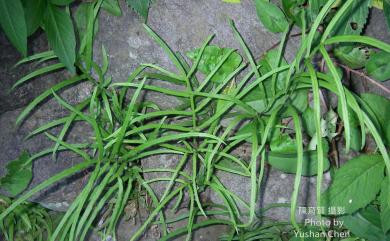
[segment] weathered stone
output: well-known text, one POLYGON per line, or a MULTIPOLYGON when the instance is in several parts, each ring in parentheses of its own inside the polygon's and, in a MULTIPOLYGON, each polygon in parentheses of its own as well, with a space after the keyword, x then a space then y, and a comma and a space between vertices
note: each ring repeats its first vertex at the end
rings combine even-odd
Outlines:
MULTIPOLYGON (((54 64, 50 61, 41 64, 33 63, 25 64, 15 67, 14 65, 22 58, 18 52, 10 43, 1 30, 0 33, 0 42, 1 48, 0 61, 1 65, 0 72, 0 79, 2 88, 0 90, 0 114, 4 112, 19 108, 27 104, 45 90, 59 82, 68 76, 67 71, 54 71, 49 74, 34 78, 24 83, 14 90, 11 91, 11 87, 15 84, 17 80, 40 67, 43 67, 49 64, 54 64)), ((29 38, 29 53, 38 53, 48 49, 46 38, 46 36, 40 32, 29 38)))
POLYGON ((385 20, 385 16, 383 11, 376 8, 372 8, 370 15, 368 19, 368 22, 365 28, 365 35, 371 36, 385 42, 390 43, 390 29, 385 20))
MULTIPOLYGON (((8 162, 17 158, 23 150, 27 150, 31 155, 53 146, 53 142, 49 141, 44 135, 39 135, 27 140, 24 139, 30 132, 42 125, 50 121, 65 115, 66 111, 54 99, 38 106, 19 128, 15 124, 16 119, 25 106, 44 91, 56 84, 69 77, 68 71, 55 71, 48 74, 30 80, 24 84, 12 91, 11 90, 12 85, 19 79, 38 68, 53 63, 50 61, 39 64, 34 63, 21 65, 17 67, 13 67, 21 58, 20 54, 16 50, 5 37, 4 33, 0 31, 0 41, 2 53, 0 57, 1 68, 0 69, 0 78, 2 85, 0 92, 0 165, 0 176, 5 175, 5 167, 8 162)), ((51 209, 61 211, 65 211, 84 185, 84 180, 80 178, 85 174, 79 174, 53 185, 49 188, 40 192, 31 199, 38 202, 51 209)), ((34 162, 33 167, 33 178, 29 189, 46 180, 50 177, 59 172, 68 168, 81 161, 75 154, 68 152, 63 152, 58 155, 57 161, 52 160, 51 155, 42 158, 34 162)), ((66 91, 61 91, 62 95, 69 103, 74 104, 83 99, 90 94, 89 84, 83 83, 66 91)), ((41 31, 29 38, 29 54, 42 52, 48 49, 46 37, 41 31)), ((76 125, 68 136, 69 140, 76 141, 88 134, 87 130, 80 125, 76 125), (78 133, 84 133, 81 137, 78 133)), ((55 129, 50 131, 59 132, 55 129)))
MULTIPOLYGON (((266 50, 279 40, 278 35, 270 33, 262 27, 257 18, 253 2, 242 2, 242 4, 228 4, 217 0, 207 1, 173 0, 175 1, 159 1, 152 5, 149 15, 148 25, 170 45, 174 51, 185 52, 201 46, 209 35, 216 34, 213 44, 240 49, 240 45, 234 37, 228 22, 230 18, 234 20, 237 27, 253 52, 254 56, 259 56, 266 50)), ((101 45, 104 45, 111 59, 110 70, 115 81, 125 81, 135 67, 142 63, 155 63, 173 70, 173 66, 168 57, 158 45, 145 31, 139 17, 122 4, 123 17, 110 16, 107 12, 102 12, 100 28, 95 47, 95 53, 99 54, 101 45)), ((287 58, 292 60, 294 52, 288 51, 287 58)))
MULTIPOLYGON (((261 25, 257 17, 253 2, 243 2, 239 4, 230 4, 217 0, 204 0, 198 1, 184 0, 174 0, 172 1, 158 1, 152 5, 149 14, 148 24, 174 51, 178 51, 183 54, 201 46, 208 36, 214 34, 216 35, 211 44, 215 44, 224 47, 236 48, 241 52, 240 45, 234 36, 228 20, 232 18, 256 58, 260 57, 266 50, 279 41, 279 35, 271 33, 261 25)), ((95 45, 95 52, 97 59, 101 58, 101 45, 104 45, 109 55, 110 63, 109 70, 114 82, 125 82, 134 69, 142 63, 154 63, 172 71, 177 71, 168 56, 161 48, 146 32, 138 16, 123 3, 122 8, 123 17, 112 16, 103 11, 100 18, 99 32, 95 45)), ((164 108, 173 107, 180 103, 175 97, 163 96, 155 92, 151 92, 145 97, 164 108)), ((292 60, 298 44, 294 39, 288 43, 286 58, 292 60)), ((180 86, 165 82, 159 82, 155 83, 164 87, 176 89, 180 86)))
MULTIPOLYGON (((44 124, 61 117, 67 113, 65 109, 58 104, 53 98, 45 104, 35 110, 31 116, 18 128, 15 124, 15 120, 23 108, 3 113, 0 117, 0 136, 1 140, 0 153, 0 176, 5 175, 5 169, 6 163, 17 158, 23 150, 27 150, 31 154, 35 154, 46 149, 54 146, 53 142, 48 139, 45 135, 37 135, 27 140, 24 139, 29 133, 44 124)), ((82 178, 87 173, 81 173, 55 184, 34 196, 31 200, 37 201, 46 207, 54 210, 63 211, 67 209, 70 204, 83 187, 86 180, 82 178)), ((29 188, 33 187, 59 172, 68 168, 81 161, 80 157, 70 152, 60 152, 56 161, 52 159, 51 154, 35 161, 33 165, 33 178, 29 188)), ((70 143, 79 143, 85 141, 91 131, 88 126, 80 122, 72 127, 71 131, 67 137, 70 143)), ((89 88, 87 84, 81 84, 76 88, 65 91, 62 96, 71 103, 81 101, 77 98, 85 98, 85 95, 89 88)), ((58 134, 59 130, 56 128, 48 132, 58 134)))

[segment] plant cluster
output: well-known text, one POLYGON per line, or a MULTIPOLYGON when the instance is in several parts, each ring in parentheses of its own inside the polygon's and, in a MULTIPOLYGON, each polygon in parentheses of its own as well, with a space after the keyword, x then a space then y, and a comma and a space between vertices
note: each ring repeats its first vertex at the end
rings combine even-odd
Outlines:
MULTIPOLYGON (((11 214, 4 218, 0 224, 0 229, 6 240, 25 241, 41 241, 46 240, 46 237, 49 236, 53 229, 53 225, 52 218, 47 211, 47 210, 41 207, 37 204, 25 202, 17 206, 11 214)), ((11 199, 2 195, 0 197, 0 211, 2 212, 9 207, 12 203, 11 199)))
MULTIPOLYGON (((157 64, 141 64, 124 83, 113 83, 108 73, 109 58, 102 46, 102 64, 94 62, 92 44, 97 28, 97 17, 105 1, 100 0, 88 3, 89 14, 85 15, 86 29, 80 45, 78 60, 68 65, 76 74, 42 93, 23 110, 17 120, 20 125, 38 105, 50 98, 54 98, 69 111, 68 115, 45 124, 32 132, 29 137, 43 133, 53 142, 53 147, 30 156, 26 153, 8 167, 9 173, 1 181, 15 196, 25 189, 31 177, 19 179, 16 170, 31 172, 31 163, 37 158, 62 151, 70 151, 79 155, 84 161, 44 181, 21 195, 0 214, 0 221, 4 222, 21 205, 36 193, 65 178, 86 169, 92 170, 87 183, 47 240, 84 240, 92 226, 105 236, 116 239, 115 229, 126 208, 129 199, 146 194, 151 197, 153 209, 131 240, 137 240, 153 223, 160 226, 163 241, 185 234, 187 240, 191 240, 193 230, 212 225, 223 224, 232 228, 221 240, 296 240, 294 232, 310 228, 297 221, 298 197, 302 176, 317 176, 316 198, 318 207, 343 207, 345 212, 338 216, 332 213, 317 215, 319 220, 329 218, 343 220, 346 228, 352 231, 355 239, 389 240, 390 188, 389 182, 390 161, 387 149, 390 142, 390 131, 387 118, 390 102, 387 98, 367 93, 359 95, 348 89, 343 82, 346 77, 342 69, 360 73, 384 88, 379 82, 389 79, 390 45, 373 38, 361 35, 372 3, 368 0, 324 1, 282 1, 282 9, 265 0, 255 0, 257 11, 261 23, 270 31, 281 33, 281 42, 258 59, 253 56, 244 39, 231 20, 230 24, 234 35, 240 44, 243 55, 233 49, 211 45, 212 35, 200 47, 184 54, 173 51, 147 24, 145 30, 165 52, 177 70, 172 72, 157 64), (291 221, 275 222, 265 212, 273 206, 258 210, 257 206, 267 164, 284 172, 295 174, 290 209, 291 221), (226 187, 219 179, 220 173, 244 176, 250 180, 250 200, 244 200, 226 187), (91 96, 74 105, 69 104, 58 93, 81 82, 89 82, 93 88, 91 96), (84 122, 94 130, 87 142, 70 144, 65 138, 75 122, 84 122), (286 44, 293 26, 299 26, 301 42, 295 57, 290 64, 283 58, 286 44), (158 158, 162 155, 180 156, 175 168, 144 169, 140 160, 158 158), (359 155, 340 167, 329 154, 340 139, 345 143, 345 151, 355 150, 359 155), (142 98, 144 92, 176 97, 182 104, 165 110, 157 104, 142 98), (201 197, 207 190, 216 193, 224 203, 218 204, 204 202, 201 197), (174 211, 184 205, 189 212, 174 218, 164 215, 172 202, 174 211), (245 160, 233 151, 244 143, 250 146, 250 160, 245 160), (323 175, 326 170, 331 170, 333 183, 326 191, 322 190, 323 175), (322 100, 325 92, 334 94, 339 104, 335 109, 322 100), (150 185, 157 182, 167 183, 164 193, 159 197, 150 185), (183 220, 187 221, 186 227, 170 231, 168 225, 183 220), (375 141, 376 149, 367 154, 365 148, 369 136, 375 141), (147 180, 143 174, 153 172, 171 175, 147 180), (175 89, 160 87, 157 83, 163 81, 178 85, 175 89), (104 222, 96 223, 97 218, 109 209, 104 222), (53 127, 61 128, 59 134, 52 131, 53 127)), ((53 52, 38 53, 19 62, 42 61, 56 57, 66 66, 53 46, 53 52)), ((48 73, 47 69, 39 69, 14 84, 19 85, 38 75, 48 73)), ((389 3, 383 0, 384 10, 389 3)), ((323 231, 329 227, 317 227, 323 231)))
MULTIPOLYGON (((119 0, 83 1, 76 3, 79 1, 71 0, 0 0, 0 24, 5 34, 16 49, 26 58, 28 52, 27 45, 28 37, 42 29, 46 34, 51 51, 46 52, 39 56, 44 61, 58 57, 60 63, 53 64, 32 73, 30 78, 39 75, 60 69, 67 68, 70 73, 74 74, 76 70, 75 65, 81 62, 79 58, 90 55, 90 48, 92 43, 88 42, 98 29, 98 24, 95 18, 98 12, 96 10, 100 8, 115 16, 121 16, 122 12, 120 6, 119 0), (74 9, 73 20, 70 13, 74 9), (95 23, 94 28, 88 26, 95 23), (93 29, 93 32, 87 31, 93 29)), ((146 21, 151 0, 127 0, 127 4, 141 17, 146 21)))

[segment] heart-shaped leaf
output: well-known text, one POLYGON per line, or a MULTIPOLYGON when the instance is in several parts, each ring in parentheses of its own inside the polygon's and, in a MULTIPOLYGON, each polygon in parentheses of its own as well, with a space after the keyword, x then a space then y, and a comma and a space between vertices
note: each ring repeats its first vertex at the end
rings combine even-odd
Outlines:
POLYGON ((22 191, 26 189, 32 178, 32 162, 26 163, 30 159, 28 154, 25 150, 19 157, 19 158, 8 163, 6 167, 7 171, 6 175, 0 179, 0 185, 12 195, 15 196, 22 192, 22 191))

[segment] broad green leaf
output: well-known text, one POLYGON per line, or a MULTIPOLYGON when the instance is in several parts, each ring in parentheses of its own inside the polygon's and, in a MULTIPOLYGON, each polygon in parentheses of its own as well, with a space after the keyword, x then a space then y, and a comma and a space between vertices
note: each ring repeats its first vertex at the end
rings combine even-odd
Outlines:
MULTIPOLYGON (((218 65, 218 64, 231 49, 227 48, 221 48, 217 46, 207 46, 204 51, 198 66, 199 71, 200 71, 206 75, 210 74, 218 65)), ((223 81, 226 77, 239 67, 242 61, 242 57, 237 53, 233 52, 222 65, 212 78, 211 81, 219 83, 223 81)), ((200 49, 196 49, 185 54, 190 58, 195 61, 200 53, 200 49)))
POLYGON ((50 3, 61 6, 65 6, 70 4, 75 0, 49 0, 50 2, 50 3))
MULTIPOLYGON (((94 3, 83 3, 78 6, 78 7, 75 13, 74 17, 77 30, 79 37, 81 41, 87 33, 88 21, 88 20, 93 12, 94 3)), ((98 23, 99 21, 98 17, 95 21, 94 28, 94 34, 96 35, 97 31, 98 33, 99 25, 98 23)))
MULTIPOLYGON (((287 65, 289 65, 288 64, 284 57, 282 55, 280 62, 280 64, 278 65, 277 61, 279 56, 278 49, 273 49, 271 50, 266 52, 262 57, 258 63, 260 66, 259 70, 262 75, 263 75, 280 66, 287 65)), ((284 89, 285 85, 285 81, 287 74, 288 70, 286 70, 279 73, 278 74, 276 84, 276 88, 277 92, 284 89)), ((264 81, 265 87, 267 92, 267 96, 270 96, 272 92, 271 91, 271 87, 272 83, 271 81, 272 77, 269 78, 265 80, 264 81)))
POLYGON ((27 30, 23 6, 20 0, 0 0, 0 24, 3 30, 10 41, 13 45, 23 56, 27 56, 27 30))
POLYGON ((140 16, 144 19, 145 23, 147 21, 148 15, 149 7, 151 3, 151 0, 127 0, 128 5, 140 16))
POLYGON ((102 4, 102 8, 111 14, 115 16, 121 16, 122 14, 120 6, 118 0, 104 0, 102 4))
POLYGON ((283 12, 275 5, 271 3, 266 0, 255 0, 256 9, 257 15, 264 26, 265 27, 270 31, 276 33, 285 31, 288 26, 289 25, 285 16, 283 12))
POLYGON ((294 153, 296 150, 296 144, 295 140, 291 138, 288 134, 279 134, 277 137, 272 140, 270 144, 270 148, 273 153, 294 153))
POLYGON ((27 163, 29 160, 29 155, 25 150, 19 157, 19 158, 8 163, 6 167, 7 171, 6 175, 0 179, 0 183, 1 187, 5 188, 9 193, 15 196, 22 192, 22 191, 26 189, 32 178, 32 162, 27 163))
MULTIPOLYGON (((260 65, 259 72, 263 75, 269 73, 273 69, 277 68, 278 50, 276 49, 272 49, 264 54, 257 64, 260 65)), ((257 106, 257 110, 262 109, 258 106, 262 106, 265 104, 263 100, 265 96, 260 88, 253 88, 249 93, 244 96, 243 101, 247 102, 258 101, 260 100, 260 102, 255 102, 251 104, 257 106)), ((286 76, 288 71, 286 70, 279 73, 276 80, 276 93, 284 89, 286 76)), ((266 96, 271 97, 273 93, 272 90, 272 77, 270 77, 263 81, 263 82, 266 93, 266 96)), ((279 65, 288 65, 287 61, 282 57, 279 65)))
MULTIPOLYGON (((286 95, 280 98, 276 99, 272 107, 268 112, 273 112, 271 111, 288 102, 289 103, 300 112, 305 111, 308 105, 307 90, 303 88, 302 90, 298 90, 294 92, 290 97, 286 95)), ((259 113, 262 113, 267 110, 267 106, 264 98, 260 89, 259 88, 255 88, 247 94, 243 99, 246 103, 259 113), (257 98, 257 100, 252 100, 257 98)), ((288 113, 281 114, 283 117, 288 116, 288 113)), ((268 98, 269 102, 274 99, 268 98)))
POLYGON ((351 149, 355 151, 360 151, 362 146, 362 139, 360 127, 355 127, 351 126, 351 149))
POLYGON ((27 33, 28 36, 32 35, 39 27, 42 23, 46 6, 46 4, 45 0, 35 0, 33 1, 29 0, 25 0, 23 1, 25 17, 26 21, 27 33))
POLYGON ((298 90, 294 92, 290 98, 291 104, 294 107, 300 112, 301 112, 305 111, 308 106, 308 91, 304 89, 300 90, 298 90))
MULTIPOLYGON (((238 130, 236 134, 237 136, 247 134, 249 133, 253 135, 253 134, 257 133, 257 136, 259 140, 261 139, 260 126, 259 122, 255 120, 253 120, 246 124, 238 130)), ((246 140, 247 142, 251 143, 253 139, 252 137, 248 137, 246 140)))
POLYGON ((61 9, 55 6, 48 4, 47 11, 45 21, 45 28, 48 38, 49 43, 54 52, 58 57, 62 63, 66 66, 71 73, 75 73, 75 69, 74 65, 76 56, 75 47, 76 49, 76 41, 72 21, 68 13, 61 9))
POLYGON ((390 235, 385 235, 381 227, 380 215, 378 210, 374 206, 369 206, 353 214, 339 217, 340 220, 344 222, 344 227, 349 229, 353 234, 361 238, 371 241, 390 241, 390 235))
POLYGON ((385 16, 388 28, 389 33, 390 31, 390 0, 383 0, 383 8, 384 16, 385 16))
MULTIPOLYGON (((264 53, 260 60, 258 62, 259 66, 260 64, 261 66, 259 69, 262 74, 265 74, 271 70, 271 69, 276 68, 277 64, 278 51, 279 50, 274 48, 264 53)), ((282 56, 279 66, 287 65, 288 64, 284 57, 282 56)), ((287 74, 287 70, 281 72, 282 74, 283 72, 285 76, 287 74)))
MULTIPOLYGON (((266 99, 261 99, 261 95, 259 99, 259 100, 252 101, 246 102, 246 103, 259 113, 264 113, 262 112, 266 111, 267 107, 265 100, 266 99)), ((275 103, 274 106, 280 106, 280 105, 282 101, 279 101, 275 103)), ((261 94, 260 90, 257 89, 257 88, 255 89, 259 91, 254 92, 250 93, 252 94, 260 92, 261 94)))
POLYGON ((385 234, 386 233, 390 230, 390 184, 388 178, 385 178, 382 183, 380 197, 379 195, 380 207, 380 213, 382 228, 385 234))
POLYGON ((309 107, 302 113, 302 124, 305 131, 310 137, 312 137, 314 136, 316 132, 315 125, 315 120, 314 111, 313 109, 309 107))
POLYGON ((371 0, 354 0, 348 9, 342 16, 337 23, 333 31, 334 35, 348 35, 352 34, 356 35, 360 35, 367 21, 371 0))
POLYGON ((386 145, 390 145, 390 126, 388 122, 390 119, 390 100, 382 96, 369 93, 362 93, 361 96, 362 100, 366 103, 375 116, 379 123, 379 130, 378 130, 382 135, 384 137, 386 145))
POLYGON ((384 177, 384 163, 383 158, 379 155, 361 155, 350 160, 339 169, 336 169, 331 186, 323 194, 321 203, 328 207, 340 207, 345 208, 346 213, 349 214, 354 212, 359 209, 364 207, 372 201, 376 196, 380 189, 382 181, 384 177))
MULTIPOLYGON (((271 166, 281 171, 288 173, 296 173, 297 167, 297 153, 279 153, 269 152, 267 155, 267 160, 271 166)), ((317 155, 317 151, 304 151, 303 155, 302 174, 304 176, 312 176, 317 174, 317 162, 318 164, 317 155)), ((324 153, 324 158, 323 162, 324 170, 325 171, 329 169, 330 165, 329 161, 327 157, 327 150, 324 153)))
POLYGON ((371 57, 366 64, 365 67, 368 75, 379 81, 385 81, 389 79, 390 79, 390 53, 388 53, 384 51, 380 51, 372 55, 371 57))
POLYGON ((353 69, 356 69, 363 68, 372 54, 374 54, 372 50, 368 48, 360 46, 361 47, 347 46, 342 46, 334 49, 334 53, 337 58, 344 64, 353 69))

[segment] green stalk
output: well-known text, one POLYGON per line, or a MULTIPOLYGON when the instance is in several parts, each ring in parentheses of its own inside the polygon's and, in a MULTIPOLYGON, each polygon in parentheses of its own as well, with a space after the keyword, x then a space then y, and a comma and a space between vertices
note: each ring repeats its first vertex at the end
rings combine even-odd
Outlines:
POLYGON ((333 80, 337 87, 338 93, 338 97, 340 100, 341 104, 342 114, 344 122, 345 133, 344 134, 346 142, 346 146, 345 148, 346 153, 348 153, 350 149, 351 137, 350 125, 349 116, 345 94, 343 85, 341 81, 341 79, 337 71, 335 66, 329 56, 325 48, 321 45, 320 47, 320 51, 323 56, 326 63, 333 77, 333 80))
POLYGON ((296 140, 297 156, 297 170, 295 175, 294 188, 291 199, 291 206, 290 211, 291 221, 296 230, 299 232, 300 229, 297 223, 296 218, 296 213, 297 203, 302 174, 303 164, 303 140, 302 135, 301 122, 297 112, 294 108, 295 107, 291 107, 290 106, 289 111, 292 115, 295 129, 296 140))
MULTIPOLYGON (((322 142, 321 123, 320 95, 320 91, 317 76, 313 66, 308 60, 306 63, 309 71, 312 83, 313 98, 314 106, 315 124, 317 143, 317 159, 318 161, 317 172, 316 195, 317 207, 321 207, 321 188, 323 177, 323 159, 324 159, 322 142)), ((318 219, 321 220, 321 215, 322 214, 318 213, 318 219)))

